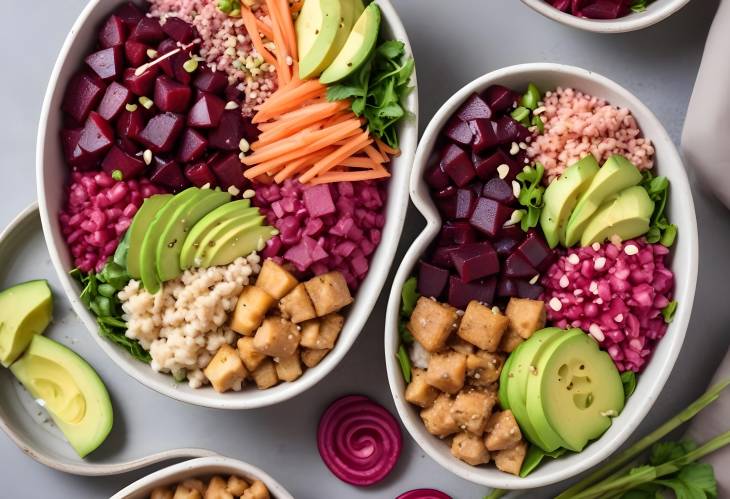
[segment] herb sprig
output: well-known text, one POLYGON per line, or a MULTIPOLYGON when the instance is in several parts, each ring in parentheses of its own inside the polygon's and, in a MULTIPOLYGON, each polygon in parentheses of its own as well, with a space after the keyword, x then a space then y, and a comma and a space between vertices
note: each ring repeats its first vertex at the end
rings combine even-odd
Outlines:
POLYGON ((520 183, 520 190, 518 198, 518 202, 525 207, 524 214, 520 221, 522 230, 527 231, 537 225, 544 204, 543 199, 545 188, 542 184, 542 180, 544 173, 544 166, 538 162, 535 167, 525 166, 522 172, 517 174, 516 178, 520 183))
POLYGON ((650 198, 655 204, 654 211, 651 217, 650 224, 650 228, 645 237, 649 243, 659 243, 667 247, 671 247, 673 245, 677 235, 677 226, 669 223, 665 210, 668 197, 670 184, 668 179, 663 176, 655 176, 651 171, 644 171, 642 174, 642 180, 640 184, 647 192, 650 198))
POLYGON ((401 342, 397 355, 404 379, 407 383, 411 381, 412 369, 410 358, 406 349, 406 345, 410 345, 414 340, 406 325, 415 307, 417 301, 420 296, 417 290, 417 281, 416 277, 411 277, 404 283, 401 294, 401 308, 399 322, 399 331, 401 342))

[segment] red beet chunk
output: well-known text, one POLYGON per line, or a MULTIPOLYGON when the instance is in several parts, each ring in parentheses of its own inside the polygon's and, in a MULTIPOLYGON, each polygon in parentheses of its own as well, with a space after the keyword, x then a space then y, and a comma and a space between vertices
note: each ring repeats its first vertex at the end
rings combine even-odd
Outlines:
POLYGON ((179 161, 186 163, 194 161, 201 157, 206 151, 208 144, 207 140, 201 133, 189 128, 183 132, 179 147, 178 148, 178 157, 179 161))
POLYGON ((472 147, 474 153, 480 153, 484 150, 495 146, 499 144, 497 132, 497 126, 494 121, 482 119, 469 121, 469 125, 474 137, 472 147))
POLYGON ((548 246, 541 236, 533 232, 520 244, 517 250, 531 266, 537 269, 545 269, 551 263, 553 252, 548 246))
POLYGON ((473 93, 465 103, 460 108, 457 113, 458 118, 463 121, 466 122, 477 119, 490 119, 493 113, 488 104, 477 94, 473 93))
POLYGON ((231 110, 229 111, 224 111, 220 119, 218 126, 212 130, 209 136, 209 142, 211 147, 226 151, 239 151, 240 140, 244 138, 246 130, 239 110, 231 110))
POLYGON ((459 309, 464 310, 470 301, 475 300, 488 305, 493 304, 496 286, 496 279, 492 277, 482 280, 471 282, 464 282, 456 276, 451 275, 449 280, 448 303, 459 309))
POLYGON ((458 245, 451 245, 447 246, 437 246, 434 250, 432 254, 430 259, 433 264, 445 268, 453 268, 453 262, 451 258, 451 253, 459 249, 461 247, 458 245))
POLYGON ((493 243, 494 248, 498 255, 502 258, 506 258, 515 251, 520 242, 519 240, 513 237, 502 237, 493 243))
POLYGON ((426 172, 425 177, 426 183, 434 189, 440 190, 445 188, 449 186, 450 182, 449 176, 446 173, 441 167, 441 166, 437 164, 426 172))
POLYGON ((223 100, 213 94, 203 93, 189 111, 187 119, 187 125, 198 128, 214 128, 219 125, 224 111, 225 104, 223 100))
POLYGON ((107 88, 105 93, 98 107, 97 111, 105 120, 110 121, 117 117, 127 103, 129 103, 131 99, 131 92, 124 86, 116 82, 112 82, 107 88))
POLYGON ((485 241, 485 242, 467 244, 462 246, 456 250, 451 252, 452 262, 462 281, 469 282, 495 274, 499 271, 500 265, 498 256, 491 244, 485 241))
MULTIPOLYGON (((165 55, 177 49, 178 47, 175 41, 169 38, 165 38, 159 45, 157 49, 158 57, 165 55)), ((158 65, 165 74, 171 78, 175 78, 175 72, 173 64, 175 56, 171 56, 159 62, 158 65)))
POLYGON ((193 82, 194 86, 203 92, 216 94, 220 94, 224 91, 228 84, 227 76, 221 71, 212 72, 209 68, 205 68, 197 72, 193 82))
POLYGON ((499 232, 504 224, 511 216, 513 209, 491 199, 482 197, 478 200, 474 211, 469 221, 474 228, 490 237, 495 237, 499 232))
POLYGON ((123 83, 131 92, 138 96, 145 96, 151 93, 154 85, 157 71, 155 67, 152 67, 143 72, 141 75, 135 75, 135 68, 128 68, 124 70, 123 83))
POLYGON ((82 72, 75 75, 71 80, 66 90, 62 106, 62 110, 68 114, 77 123, 83 123, 102 97, 105 87, 104 83, 94 75, 82 72))
POLYGON ((137 141, 145 125, 143 116, 141 111, 139 109, 133 112, 125 111, 122 113, 116 124, 117 133, 121 138, 135 140, 137 141))
POLYGON ((98 161, 98 157, 83 150, 79 147, 78 143, 83 129, 79 128, 77 129, 63 129, 61 132, 61 140, 65 158, 68 164, 81 170, 87 170, 95 167, 98 161))
POLYGON ((158 154, 171 151, 184 126, 184 118, 180 115, 172 113, 165 113, 153 116, 139 135, 139 140, 150 149, 153 153, 158 154))
POLYGON ((334 214, 336 211, 335 203, 332 197, 332 192, 329 185, 323 184, 315 186, 306 187, 303 192, 303 197, 304 205, 310 218, 316 218, 334 214))
POLYGON ((468 123, 462 121, 457 117, 453 117, 447 124, 444 130, 444 135, 453 141, 464 146, 470 145, 472 141, 473 135, 468 123))
POLYGON ((192 74, 184 69, 184 65, 189 59, 189 54, 183 51, 172 57, 175 79, 179 82, 190 87, 192 79, 192 74))
POLYGON ((475 171, 479 177, 486 180, 494 176, 497 172, 497 168, 502 164, 506 164, 512 168, 512 161, 506 153, 500 149, 496 149, 494 153, 484 158, 476 155, 473 157, 474 161, 475 171))
POLYGON ((195 186, 200 188, 206 185, 213 187, 217 185, 217 181, 213 173, 205 162, 201 162, 189 165, 185 168, 184 173, 188 180, 195 186))
POLYGON ((520 142, 525 140, 531 135, 528 129, 507 115, 502 115, 497 121, 496 127, 498 139, 500 144, 510 144, 513 142, 520 142))
POLYGON ((464 221, 445 222, 440 231, 438 240, 439 244, 444 245, 454 244, 459 245, 471 243, 476 241, 476 235, 474 230, 468 222, 464 221))
POLYGON ((517 281, 513 279, 502 277, 499 281, 496 292, 497 296, 506 298, 518 296, 518 288, 517 281))
POLYGON ((538 272, 520 252, 515 251, 504 261, 504 270, 503 274, 507 277, 522 278, 531 278, 538 274, 538 272))
POLYGON ((92 155, 99 157, 105 153, 112 145, 114 140, 114 131, 107 121, 102 118, 98 113, 92 111, 87 119, 83 129, 79 138, 78 146, 83 150, 92 155))
POLYGON ((132 40, 127 40, 124 45, 125 51, 125 57, 128 64, 133 67, 137 67, 146 62, 148 46, 140 42, 132 40))
POLYGON ((138 156, 142 152, 140 147, 137 143, 130 139, 122 137, 118 137, 116 141, 116 146, 123 150, 125 152, 129 154, 134 156, 138 156))
POLYGON ((474 178, 475 174, 474 168, 467 154, 458 146, 454 144, 449 144, 444 149, 441 158, 441 167, 458 187, 462 187, 469 183, 474 178))
POLYGON ((419 293, 423 296, 438 298, 445 292, 449 277, 449 271, 421 260, 419 263, 418 286, 419 293))
POLYGON ((137 177, 145 170, 145 163, 137 157, 131 155, 124 151, 119 146, 113 146, 107 154, 101 164, 103 170, 110 174, 115 170, 119 170, 122 174, 122 179, 127 180, 137 177))
POLYGON ((161 29, 171 38, 178 42, 185 44, 189 43, 195 38, 197 34, 195 29, 192 25, 177 17, 167 17, 161 29))
POLYGON ((487 198, 492 199, 501 203, 509 205, 515 202, 514 194, 511 185, 504 180, 497 178, 492 178, 483 186, 482 195, 487 198))
POLYGON ((115 15, 111 15, 107 20, 101 29, 98 37, 99 43, 102 48, 108 48, 123 45, 126 39, 126 27, 123 20, 119 17, 115 15))
POLYGON ((131 33, 129 38, 133 40, 149 43, 159 42, 165 38, 165 34, 159 22, 156 18, 143 17, 139 22, 131 33))
POLYGON ((154 162, 154 170, 149 179, 156 183, 170 188, 176 193, 189 185, 187 178, 183 175, 182 170, 178 163, 173 159, 167 158, 155 157, 154 162))
POLYGON ((458 189, 456 193, 456 197, 455 218, 460 219, 469 219, 471 216, 476 204, 477 197, 471 189, 458 189))
POLYGON ((452 196, 444 199, 437 199, 436 202, 439 211, 443 219, 456 219, 456 196, 452 196))
POLYGON ((493 85, 488 87, 484 94, 484 97, 488 105, 494 113, 498 113, 506 111, 513 107, 516 102, 518 97, 516 93, 506 87, 499 85, 493 85))
POLYGON ((457 189, 454 185, 450 185, 445 188, 440 190, 435 194, 437 199, 445 199, 454 198, 457 193, 457 189))
POLYGON ((527 281, 523 280, 519 280, 517 283, 517 296, 521 298, 531 299, 534 300, 538 300, 544 291, 543 287, 537 284, 531 284, 527 281))
POLYGON ((114 15, 121 19, 129 29, 133 29, 141 21, 144 16, 143 12, 132 2, 128 2, 123 4, 114 11, 114 15))
POLYGON ((242 102, 244 95, 243 91, 239 89, 237 85, 228 85, 224 91, 224 96, 227 101, 234 101, 240 104, 242 102))
POLYGON ((223 156, 212 164, 212 169, 219 182, 219 185, 226 190, 233 185, 240 190, 244 188, 246 181, 243 175, 243 167, 237 153, 230 153, 223 156))
POLYGON ((154 94, 154 103, 161 111, 165 112, 184 113, 188 107, 192 93, 189 87, 175 81, 164 75, 160 75, 156 80, 154 94))
POLYGON ((84 59, 86 63, 102 80, 107 81, 118 78, 122 74, 124 62, 123 49, 119 44, 118 46, 111 47, 92 53, 84 59))

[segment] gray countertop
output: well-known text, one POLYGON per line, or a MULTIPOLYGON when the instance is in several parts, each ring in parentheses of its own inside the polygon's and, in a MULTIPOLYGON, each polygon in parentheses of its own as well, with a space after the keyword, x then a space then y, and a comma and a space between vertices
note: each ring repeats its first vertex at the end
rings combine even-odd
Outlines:
MULTIPOLYGON (((536 14, 516 0, 394 0, 412 41, 417 61, 420 90, 421 129, 451 93, 475 77, 502 66, 525 62, 550 61, 579 65, 608 76, 636 93, 657 115, 677 142, 705 40, 717 1, 696 0, 667 21, 641 32, 612 36, 591 34, 565 28, 536 14)), ((112 366, 101 351, 91 343, 82 351, 116 390, 118 411, 121 397, 124 401, 122 420, 138 408, 151 404, 160 416, 139 422, 158 430, 160 447, 201 446, 250 462, 267 470, 298 498, 390 498, 415 487, 435 487, 459 499, 480 498, 486 490, 450 475, 424 454, 406 434, 404 451, 394 472, 382 484, 366 490, 344 485, 326 470, 316 451, 315 430, 318 417, 328 401, 350 392, 367 394, 394 411, 385 376, 382 335, 386 294, 385 290, 360 338, 338 369, 311 391, 291 401, 255 412, 223 412, 175 403, 138 385, 112 366)), ((2 175, 5 181, 0 184, 0 225, 4 225, 35 198, 34 156, 36 128, 45 86, 58 51, 71 24, 84 5, 84 0, 44 1, 2 3, 6 27, 0 33, 0 45, 6 70, 0 78, 2 175)), ((691 324, 682 353, 665 390, 638 433, 645 433, 701 393, 730 344, 726 327, 730 319, 726 287, 730 280, 727 250, 730 246, 730 227, 727 210, 695 188, 695 198, 700 234, 700 263, 697 295, 691 324)), ((5 435, 0 435, 0 477, 4 478, 0 496, 15 499, 50 497, 85 499, 107 497, 145 473, 141 472, 106 478, 80 478, 47 469, 23 454, 5 435)), ((403 236, 400 256, 424 223, 412 208, 403 236)), ((550 497, 548 489, 529 493, 529 497, 550 497)), ((135 431, 123 422, 117 431, 135 431)))

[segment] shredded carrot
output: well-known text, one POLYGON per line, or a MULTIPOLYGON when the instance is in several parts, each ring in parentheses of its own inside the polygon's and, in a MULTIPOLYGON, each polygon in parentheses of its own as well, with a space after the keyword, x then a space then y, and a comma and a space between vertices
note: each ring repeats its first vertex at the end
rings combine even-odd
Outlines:
POLYGON ((304 0, 299 0, 293 4, 290 9, 290 12, 292 15, 297 13, 300 12, 303 6, 304 0))
POLYGON ((364 151, 368 156, 371 159, 375 162, 380 164, 386 161, 387 156, 380 153, 375 147, 371 146, 367 146, 364 151))
POLYGON ((320 104, 318 109, 313 109, 318 106, 310 106, 304 109, 311 109, 311 112, 296 118, 279 122, 276 127, 270 129, 259 135, 257 143, 261 145, 269 144, 285 138, 295 132, 322 121, 341 109, 342 106, 337 103, 320 104))
POLYGON ((282 30, 287 46, 289 55, 292 57, 292 60, 296 59, 297 51, 297 43, 294 25, 290 10, 289 12, 288 0, 275 0, 278 7, 278 12, 282 30))
POLYGON ((266 0, 266 4, 273 24, 272 28, 274 36, 274 42, 276 46, 277 74, 280 86, 287 83, 291 80, 291 69, 286 59, 291 59, 284 37, 278 8, 273 0, 266 0))
POLYGON ((298 173, 304 169, 313 165, 318 161, 322 159, 335 150, 332 148, 326 148, 314 153, 303 157, 291 162, 284 168, 277 173, 274 179, 277 183, 281 183, 287 178, 296 173, 298 173))
POLYGON ((350 182, 372 180, 389 177, 390 173, 384 170, 382 171, 366 170, 368 171, 333 172, 329 172, 314 178, 310 183, 314 185, 338 182, 350 182))
POLYGON ((241 8, 241 18, 252 42, 255 49, 268 64, 276 65, 276 60, 274 57, 263 45, 256 21, 256 18, 252 11, 246 8, 241 8))
POLYGON ((338 149, 326 157, 319 161, 310 169, 305 173, 299 177, 299 181, 303 183, 308 183, 314 176, 328 171, 342 160, 350 156, 372 141, 369 136, 368 132, 363 132, 348 141, 345 145, 338 147, 338 149))
POLYGON ((270 26, 260 19, 256 17, 256 25, 260 33, 264 35, 264 37, 268 39, 273 41, 273 32, 271 26, 270 26))
POLYGON ((269 100, 260 106, 258 112, 253 119, 253 123, 258 123, 271 120, 278 115, 300 108, 305 103, 323 91, 317 88, 307 87, 308 82, 299 86, 288 92, 289 98, 285 99, 280 102, 274 102, 270 104, 269 100))
POLYGON ((361 157, 351 156, 353 157, 346 158, 339 162, 339 166, 349 167, 354 168, 358 168, 377 169, 380 165, 380 164, 367 157, 361 157))
POLYGON ((398 149, 394 149, 386 145, 381 139, 376 137, 375 142, 381 154, 386 155, 396 156, 400 154, 400 152, 398 149))

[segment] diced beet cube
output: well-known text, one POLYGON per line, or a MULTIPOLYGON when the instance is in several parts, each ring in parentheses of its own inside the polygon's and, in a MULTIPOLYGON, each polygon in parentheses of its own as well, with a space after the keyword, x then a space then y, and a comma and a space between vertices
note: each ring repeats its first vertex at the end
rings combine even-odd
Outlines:
POLYGON ((197 35, 195 28, 187 22, 177 17, 167 17, 165 21, 162 25, 162 30, 171 38, 180 43, 186 44, 192 41, 197 35))
MULTIPOLYGON (((179 48, 175 41, 169 38, 165 38, 157 47, 157 56, 161 57, 179 48)), ((166 75, 171 78, 175 78, 175 71, 173 65, 174 56, 172 56, 159 61, 158 65, 166 75)))
POLYGON ((511 167, 511 159, 507 156, 505 152, 500 149, 496 149, 495 152, 488 156, 483 158, 478 156, 474 157, 474 164, 477 175, 481 178, 486 180, 492 177, 497 173, 497 168, 504 163, 511 167))
POLYGON ((226 74, 221 71, 213 71, 206 67, 206 68, 197 71, 193 82, 194 86, 203 92, 206 92, 216 94, 220 94, 224 91, 228 84, 228 80, 226 74))
POLYGON ((62 110, 68 114, 75 122, 81 124, 85 121, 92 109, 94 109, 102 97, 105 87, 104 83, 97 76, 82 72, 76 74, 71 80, 66 90, 62 106, 62 110))
POLYGON ((81 170, 86 170, 95 167, 98 161, 98 155, 91 154, 81 149, 78 144, 82 131, 81 127, 77 129, 63 129, 61 132, 61 141, 65 158, 68 164, 81 170))
POLYGON ((445 188, 440 190, 435 194, 436 198, 441 199, 446 199, 450 198, 455 197, 457 192, 457 188, 452 185, 450 185, 445 188))
POLYGON ((448 283, 449 275, 449 271, 421 260, 419 262, 418 285, 419 293, 423 296, 437 298, 443 295, 448 283))
POLYGON ((172 113, 164 113, 155 116, 150 120, 139 135, 138 139, 150 149, 153 153, 158 154, 168 152, 172 149, 176 140, 182 131, 184 124, 184 118, 180 115, 172 113))
POLYGON ((468 122, 473 135, 473 141, 472 148, 474 153, 479 153, 486 149, 498 145, 497 126, 494 121, 482 119, 479 119, 468 122))
POLYGON ((131 66, 136 68, 146 62, 147 58, 147 51, 149 47, 143 43, 132 40, 127 40, 124 45, 126 62, 131 66))
POLYGON ((449 186, 450 182, 450 178, 438 163, 427 170, 425 175, 425 179, 428 185, 434 189, 439 190, 443 189, 449 186))
POLYGON ((156 80, 154 94, 154 103, 161 111, 165 112, 184 113, 188 107, 192 93, 191 89, 187 86, 175 81, 164 75, 160 75, 156 80))
POLYGON ((154 157, 154 170, 149 179, 156 183, 168 187, 176 192, 181 190, 188 186, 189 182, 183 174, 180 166, 174 159, 168 158, 154 157))
POLYGON ((458 189, 456 195, 456 199, 455 218, 460 219, 466 219, 470 218, 476 204, 477 197, 471 189, 458 189))
POLYGON ((143 151, 141 149, 139 144, 128 138, 122 137, 118 137, 116 141, 116 146, 123 150, 125 152, 136 157, 139 157, 143 151))
POLYGON ((467 154, 458 146, 454 144, 448 144, 444 149, 441 158, 441 167, 455 183, 458 187, 462 187, 469 183, 474 178, 475 174, 474 168, 467 154))
POLYGON ((103 170, 111 174, 114 170, 118 170, 122 173, 122 177, 125 181, 138 176, 145 170, 145 165, 142 160, 125 152, 119 146, 113 146, 107 154, 101 164, 103 170))
POLYGON ((222 113, 218 126, 211 131, 209 135, 209 142, 211 147, 226 151, 238 151, 240 142, 245 135, 245 128, 243 120, 239 110, 229 110, 222 113))
POLYGON ((526 140, 526 138, 530 136, 529 130, 511 117, 507 115, 503 115, 498 119, 496 128, 497 132, 497 136, 500 144, 510 144, 513 142, 520 142, 526 140))
POLYGON ((453 117, 447 124, 443 131, 444 135, 453 141, 464 146, 470 145, 472 141, 473 135, 472 131, 468 123, 462 121, 457 117, 453 117))
POLYGON ((445 268, 453 268, 453 262, 451 258, 451 253, 457 250, 461 246, 457 245, 451 245, 447 246, 438 246, 434 249, 432 254, 430 260, 434 265, 445 268))
POLYGON ((115 119, 124 108, 126 104, 130 102, 131 98, 131 92, 124 86, 116 82, 112 82, 107 88, 103 97, 98 107, 97 111, 105 120, 109 121, 115 119))
POLYGON ((521 278, 531 278, 538 274, 538 272, 525 258, 520 252, 515 251, 509 256, 507 258, 504 263, 504 269, 503 274, 508 277, 521 278))
POLYGON ((482 280, 471 282, 464 282, 456 276, 452 275, 449 280, 448 303, 459 309, 464 310, 470 301, 474 300, 489 305, 493 304, 496 285, 496 279, 492 277, 482 280))
POLYGON ((537 284, 531 284, 527 281, 523 280, 519 280, 517 283, 517 297, 524 298, 534 300, 538 300, 544 291, 543 287, 537 284))
POLYGON ((165 38, 165 34, 157 18, 143 17, 132 31, 129 38, 134 40, 148 43, 159 42, 165 38))
POLYGON ((494 113, 499 113, 507 110, 513 107, 516 102, 518 97, 516 93, 506 87, 499 85, 493 85, 488 87, 484 94, 484 98, 491 109, 494 113))
POLYGON ((184 174, 193 185, 200 188, 207 184, 211 187, 215 187, 217 184, 217 180, 208 166, 205 162, 201 162, 189 165, 184 169, 184 174))
POLYGON ((111 15, 107 20, 101 29, 98 37, 99 43, 102 48, 107 48, 122 45, 125 43, 126 37, 126 27, 123 20, 119 17, 115 15, 111 15))
POLYGON ((182 51, 171 57, 174 74, 175 79, 179 82, 185 85, 190 86, 192 79, 192 74, 184 69, 184 64, 188 61, 190 57, 189 53, 185 51, 182 51))
POLYGON ((502 258, 506 258, 514 252, 519 243, 518 239, 511 237, 502 237, 496 240, 493 244, 494 248, 498 255, 502 258))
POLYGON ((491 199, 482 197, 478 199, 474 212, 469 221, 474 228, 490 237, 495 237, 499 232, 504 224, 511 216, 513 209, 491 199))
POLYGON ((184 163, 195 161, 205 153, 208 145, 207 139, 201 134, 193 129, 188 128, 183 132, 178 149, 178 160, 184 163))
POLYGON ((243 166, 237 153, 230 153, 223 156, 212 165, 212 169, 219 182, 219 184, 225 191, 232 186, 234 186, 241 191, 247 183, 243 174, 243 166))
POLYGON ((87 119, 80 135, 78 144, 81 149, 95 156, 100 156, 106 152, 112 145, 114 141, 114 131, 107 121, 102 118, 98 113, 92 111, 87 119))
POLYGON ((450 220, 456 218, 456 196, 450 196, 452 197, 442 198, 436 199, 436 203, 439 211, 443 219, 450 220))
POLYGON ((131 112, 125 110, 118 119, 116 125, 117 134, 122 138, 134 140, 139 140, 139 136, 145 125, 142 112, 138 109, 137 111, 131 112))
POLYGON ((520 245, 517 250, 530 264, 532 266, 537 269, 542 269, 546 268, 552 258, 553 252, 548 246, 542 237, 533 231, 520 245))
POLYGON ((485 242, 474 243, 462 245, 459 249, 451 252, 451 256, 453 264, 461 279, 466 282, 470 282, 499 272, 500 265, 498 256, 491 244, 485 241, 485 242))
POLYGON ((444 245, 455 244, 460 245, 475 242, 476 240, 476 235, 474 230, 468 222, 464 221, 445 222, 440 231, 438 241, 440 245, 444 245))
POLYGON ((240 103, 243 99, 244 95, 243 90, 239 89, 237 85, 228 85, 224 91, 224 96, 227 101, 234 101, 240 103))
POLYGON ((497 178, 491 178, 484 186, 482 193, 483 196, 501 203, 509 205, 515 202, 515 199, 512 187, 509 183, 504 180, 497 178))
POLYGON ((156 67, 151 67, 145 71, 140 75, 135 75, 135 68, 128 68, 124 70, 123 83, 131 92, 138 96, 146 96, 150 94, 154 85, 157 72, 156 67))
POLYGON ((303 201, 310 217, 315 218, 333 214, 336 210, 329 184, 324 184, 314 186, 305 188, 303 192, 303 201))
POLYGON ((85 58, 86 63, 102 80, 107 81, 118 78, 122 74, 124 62, 123 51, 123 47, 120 45, 96 51, 85 58))
POLYGON ((518 296, 518 290, 517 281, 510 278, 502 277, 499 281, 496 292, 498 297, 505 297, 505 298, 518 296))
POLYGON ((490 119, 493 113, 489 106, 477 93, 473 93, 457 112, 457 115, 459 119, 465 122, 477 119, 490 119))
POLYGON ((198 99, 189 111, 187 119, 187 125, 198 128, 214 128, 219 125, 224 111, 225 104, 223 100, 213 94, 203 93, 198 99))
POLYGON ((143 12, 132 2, 128 2, 121 5, 114 11, 114 15, 120 18, 125 24, 127 28, 132 29, 141 21, 144 16, 143 12))

